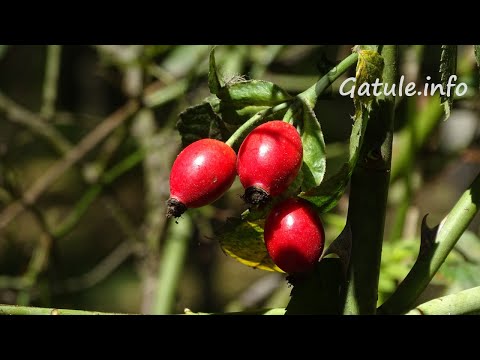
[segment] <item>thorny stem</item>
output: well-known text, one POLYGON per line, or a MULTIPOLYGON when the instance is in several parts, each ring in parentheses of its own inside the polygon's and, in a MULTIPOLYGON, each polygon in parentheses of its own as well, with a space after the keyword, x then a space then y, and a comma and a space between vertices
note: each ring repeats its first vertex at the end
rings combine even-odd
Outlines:
POLYGON ((442 222, 439 228, 435 239, 429 251, 425 254, 419 257, 409 273, 389 299, 378 309, 378 312, 384 314, 397 314, 402 313, 408 310, 413 306, 415 301, 427 286, 457 242, 460 237, 467 228, 478 211, 480 203, 480 173, 472 183, 469 189, 466 190, 451 211, 442 222))
POLYGON ((473 314, 480 315, 480 286, 449 295, 426 302, 407 312, 406 315, 460 315, 473 314))
MULTIPOLYGON (((391 95, 373 102, 374 106, 370 112, 370 117, 359 159, 352 175, 348 215, 348 220, 351 226, 352 240, 352 251, 347 278, 344 314, 375 314, 378 291, 378 284, 386 208, 389 185, 395 97, 391 95)), ((383 72, 383 82, 391 84, 396 83, 398 67, 397 60, 397 45, 385 45, 381 51, 385 64, 383 72)))

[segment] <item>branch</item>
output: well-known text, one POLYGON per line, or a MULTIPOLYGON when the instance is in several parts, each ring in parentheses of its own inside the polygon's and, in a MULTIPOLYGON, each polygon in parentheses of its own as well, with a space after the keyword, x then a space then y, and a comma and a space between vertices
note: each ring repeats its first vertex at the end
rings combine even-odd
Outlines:
POLYGON ((176 292, 179 284, 188 247, 188 245, 193 233, 193 225, 189 216, 185 213, 177 223, 170 222, 167 237, 165 243, 160 265, 157 290, 155 303, 153 311, 156 314, 174 314, 176 292))
POLYGON ((22 277, 23 282, 24 286, 19 293, 17 297, 17 304, 22 305, 27 305, 30 301, 30 293, 32 288, 35 284, 39 275, 43 271, 47 264, 51 246, 54 243, 51 237, 44 232, 40 237, 40 242, 35 248, 30 260, 26 273, 22 277))
POLYGON ((42 137, 60 154, 65 154, 72 149, 71 145, 55 128, 44 122, 42 118, 19 105, 1 92, 0 93, 0 110, 5 112, 7 119, 12 122, 26 127, 33 133, 37 134, 42 137))
POLYGON ((129 155, 102 175, 99 182, 91 186, 86 190, 81 198, 77 202, 66 218, 54 229, 51 231, 56 238, 62 238, 74 228, 91 205, 100 194, 104 187, 112 183, 116 179, 140 163, 145 156, 143 151, 139 150, 129 155))
POLYGON ((24 211, 25 207, 32 204, 60 177, 72 166, 76 164, 81 159, 116 128, 137 111, 139 107, 139 103, 135 100, 131 100, 107 118, 85 137, 84 137, 80 143, 73 148, 60 160, 51 166, 24 194, 22 199, 14 202, 6 207, 0 215, 0 230, 6 226, 20 214, 24 211))
POLYGON ((42 116, 46 119, 50 119, 54 115, 55 111, 55 104, 57 96, 57 86, 60 69, 61 51, 61 45, 47 45, 47 51, 45 69, 45 75, 43 87, 43 102, 42 107, 40 112, 42 116))
POLYGON ((143 167, 145 190, 145 202, 146 206, 144 222, 142 226, 145 246, 148 252, 141 265, 142 283, 142 313, 149 313, 153 311, 158 282, 157 279, 159 258, 160 240, 165 231, 166 219, 164 215, 165 203, 169 195, 168 178, 171 166, 178 152, 178 143, 172 144, 173 132, 165 128, 162 132, 158 131, 152 110, 144 109, 138 113, 132 128, 132 134, 140 147, 146 155, 143 162, 143 167))
POLYGON ((449 295, 429 301, 420 305, 406 313, 406 315, 464 315, 471 314, 480 315, 480 286, 462 291, 458 293, 449 295))
POLYGON ((80 291, 94 286, 102 281, 106 278, 126 260, 131 254, 135 252, 135 249, 130 242, 124 242, 119 245, 98 264, 93 269, 86 273, 77 277, 67 279, 59 285, 57 291, 60 292, 71 292, 80 291))
POLYGON ((285 315, 286 310, 283 308, 264 309, 258 310, 253 310, 240 312, 218 313, 204 313, 200 312, 196 313, 193 312, 189 309, 187 307, 184 311, 185 315, 285 315))
POLYGON ((470 224, 477 212, 480 204, 480 174, 478 174, 468 190, 465 191, 454 207, 439 226, 436 236, 430 245, 430 249, 427 253, 419 255, 418 259, 406 277, 389 299, 378 309, 379 313, 386 314, 399 314, 404 312, 411 308, 418 297, 424 290, 445 260, 448 255, 453 248, 460 237, 470 224))
MULTIPOLYGON (((130 255, 142 253, 144 247, 135 226, 131 222, 127 215, 118 205, 114 199, 109 197, 104 197, 103 200, 104 205, 112 217, 117 223, 126 237, 126 241, 121 242, 117 247, 92 269, 85 274, 75 277, 66 280, 56 287, 55 291, 59 293, 66 292, 73 292, 83 290, 94 286, 106 278, 121 265, 124 261, 128 259, 130 255)), ((61 235, 66 235, 81 218, 81 214, 77 212, 75 218, 66 224, 69 225, 62 228, 63 234, 61 235)), ((89 197, 90 204, 94 199, 89 197)), ((131 159, 132 155, 130 155, 127 160, 131 159)), ((88 205, 84 206, 85 211, 88 205)))
MULTIPOLYGON (((352 251, 347 278, 346 296, 344 314, 375 314, 378 291, 378 284, 387 200, 389 187, 395 98, 391 95, 373 102, 368 125, 358 161, 352 175, 348 214, 347 221, 351 224, 352 242, 352 251)), ((397 75, 397 45, 384 45, 381 54, 384 59, 383 81, 391 86, 396 83, 397 75)))
POLYGON ((41 229, 42 233, 39 238, 39 241, 34 250, 31 256, 27 269, 22 277, 24 287, 19 291, 16 301, 17 305, 29 305, 31 296, 31 291, 37 281, 38 278, 48 265, 49 258, 51 257, 51 253, 55 254, 56 239, 50 230, 44 215, 38 208, 32 205, 29 208, 31 213, 35 218, 41 229))
POLYGON ((354 52, 348 56, 326 74, 317 82, 308 89, 303 92, 302 95, 303 99, 313 98, 311 99, 320 97, 329 86, 337 79, 342 75, 352 66, 357 63, 358 57, 358 52, 354 52), (314 91, 315 96, 309 95, 314 91))
POLYGON ((24 306, 8 305, 0 304, 0 315, 126 315, 128 314, 114 313, 109 313, 89 311, 79 310, 64 309, 48 308, 30 307, 24 306))

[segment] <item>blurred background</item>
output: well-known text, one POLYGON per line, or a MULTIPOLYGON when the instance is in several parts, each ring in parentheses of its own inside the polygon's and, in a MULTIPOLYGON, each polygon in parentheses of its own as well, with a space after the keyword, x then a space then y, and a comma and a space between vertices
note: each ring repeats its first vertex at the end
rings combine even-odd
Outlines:
MULTIPOLYGON (((209 96, 207 77, 210 45, 11 46, 2 45, 0 49, 0 303, 127 313, 182 313, 185 308, 203 312, 237 311, 267 307, 284 307, 288 303, 290 290, 283 275, 247 267, 223 253, 213 231, 229 217, 240 215, 246 208, 239 196, 244 191, 237 179, 225 196, 213 204, 199 209, 192 209, 176 223, 165 219, 165 202, 169 195, 168 179, 171 165, 181 148, 181 139, 175 127, 181 112, 209 96)), ((392 175, 381 270, 379 305, 389 296, 411 267, 418 253, 420 224, 424 215, 429 214, 427 222, 432 227, 440 222, 480 170, 479 77, 472 46, 458 46, 458 81, 468 84, 467 94, 455 99, 450 118, 446 121, 438 96, 397 98, 392 175)), ((216 47, 217 64, 225 81, 239 76, 272 81, 293 95, 306 89, 350 53, 353 45, 328 46, 314 45, 229 45, 216 47)), ((480 222, 477 216, 419 301, 480 285, 480 222)), ((352 99, 338 95, 339 84, 356 72, 354 68, 340 78, 317 104, 315 111, 322 127, 327 145, 327 177, 338 170, 348 155, 348 144, 354 111, 352 99)), ((405 75, 405 83, 415 81, 419 89, 430 75, 429 83, 440 83, 439 64, 441 46, 401 45, 400 50, 400 74, 405 75)), ((335 208, 323 216, 328 244, 334 240, 344 227, 348 206, 348 190, 335 208)))

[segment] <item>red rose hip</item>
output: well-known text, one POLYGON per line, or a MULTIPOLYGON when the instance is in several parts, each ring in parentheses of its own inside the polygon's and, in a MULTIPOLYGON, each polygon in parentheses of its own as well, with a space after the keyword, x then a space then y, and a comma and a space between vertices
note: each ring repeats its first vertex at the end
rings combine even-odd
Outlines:
POLYGON ((220 141, 213 139, 201 139, 189 145, 180 152, 173 164, 170 175, 170 197, 167 203, 167 218, 178 217, 182 214, 189 208, 197 208, 214 202, 230 188, 236 176, 236 155, 234 151, 231 147, 220 141))
POLYGON ((243 142, 238 152, 237 165, 237 172, 245 191, 243 198, 248 204, 264 204, 271 197, 282 194, 295 179, 302 164, 303 150, 301 139, 295 127, 281 120, 274 120, 261 125, 250 132, 243 142))
POLYGON ((306 272, 313 270, 315 263, 317 263, 323 251, 325 239, 324 230, 322 223, 318 215, 306 201, 296 198, 290 198, 275 205, 267 217, 264 229, 264 239, 267 250, 274 263, 281 269, 289 274, 306 272))

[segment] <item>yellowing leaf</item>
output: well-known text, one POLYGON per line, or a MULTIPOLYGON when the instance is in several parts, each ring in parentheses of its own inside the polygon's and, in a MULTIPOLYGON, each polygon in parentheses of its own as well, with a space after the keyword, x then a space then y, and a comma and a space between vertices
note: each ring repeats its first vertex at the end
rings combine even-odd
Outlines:
POLYGON ((355 98, 366 104, 370 102, 374 97, 373 93, 374 92, 370 91, 370 96, 366 95, 360 97, 357 93, 362 84, 366 83, 370 84, 374 83, 378 78, 381 83, 384 65, 384 61, 382 56, 378 52, 370 50, 358 50, 358 55, 359 53, 356 71, 356 85, 355 98))
POLYGON ((263 226, 264 220, 251 221, 247 221, 236 218, 229 218, 224 227, 216 236, 220 243, 222 250, 228 255, 243 264, 251 267, 268 271, 284 272, 274 264, 267 251, 263 239, 263 226))

